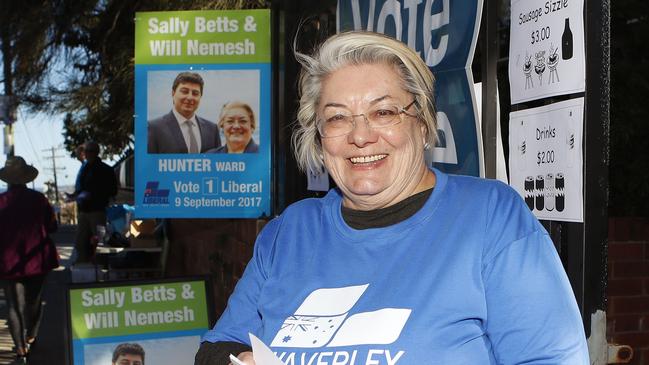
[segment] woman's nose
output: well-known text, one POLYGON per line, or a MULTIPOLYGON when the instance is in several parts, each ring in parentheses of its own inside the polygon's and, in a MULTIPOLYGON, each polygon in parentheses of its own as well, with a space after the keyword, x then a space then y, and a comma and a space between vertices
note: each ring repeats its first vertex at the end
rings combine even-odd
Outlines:
POLYGON ((354 144, 359 147, 362 147, 368 144, 376 142, 378 138, 378 134, 369 124, 364 114, 359 114, 361 115, 354 116, 353 122, 353 127, 351 131, 348 135, 348 142, 354 144))

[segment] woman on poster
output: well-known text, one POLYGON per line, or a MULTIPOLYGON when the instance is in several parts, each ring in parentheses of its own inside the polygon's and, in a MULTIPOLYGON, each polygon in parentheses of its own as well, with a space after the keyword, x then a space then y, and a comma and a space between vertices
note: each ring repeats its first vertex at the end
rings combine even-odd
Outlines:
POLYGON ((257 125, 254 113, 252 109, 247 103, 239 102, 229 102, 223 106, 220 116, 218 124, 225 136, 226 143, 221 147, 209 150, 207 153, 258 153, 258 146, 252 137, 257 125))

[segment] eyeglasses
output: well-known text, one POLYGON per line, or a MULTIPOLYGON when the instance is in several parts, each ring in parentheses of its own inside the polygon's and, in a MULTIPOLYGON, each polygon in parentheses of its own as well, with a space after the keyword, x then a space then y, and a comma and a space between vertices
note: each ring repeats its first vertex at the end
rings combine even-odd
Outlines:
POLYGON ((391 104, 380 104, 373 106, 364 113, 355 115, 351 114, 349 110, 342 108, 330 107, 325 110, 322 117, 317 123, 318 130, 322 138, 329 138, 343 136, 348 134, 355 128, 355 117, 363 116, 368 126, 373 129, 378 129, 396 125, 402 121, 401 114, 413 117, 417 117, 407 111, 417 100, 413 100, 411 103, 404 107, 391 104))
POLYGON ((233 126, 236 122, 237 123, 242 126, 246 126, 251 124, 251 122, 249 119, 245 118, 228 118, 223 121, 223 123, 229 127, 229 126, 233 126))

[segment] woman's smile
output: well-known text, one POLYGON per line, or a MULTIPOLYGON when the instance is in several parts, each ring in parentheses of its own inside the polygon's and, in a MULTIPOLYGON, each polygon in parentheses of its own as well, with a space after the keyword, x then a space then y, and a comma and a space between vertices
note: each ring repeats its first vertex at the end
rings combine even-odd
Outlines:
POLYGON ((376 162, 384 159, 389 155, 385 154, 379 154, 375 155, 361 156, 353 157, 349 158, 350 162, 355 165, 362 164, 368 164, 376 162))

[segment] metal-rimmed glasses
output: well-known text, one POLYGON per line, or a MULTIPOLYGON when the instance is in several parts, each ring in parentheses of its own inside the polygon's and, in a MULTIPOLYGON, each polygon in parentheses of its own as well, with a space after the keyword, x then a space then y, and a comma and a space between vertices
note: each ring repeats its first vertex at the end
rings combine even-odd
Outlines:
POLYGON ((251 121, 249 118, 245 117, 229 117, 224 120, 223 119, 223 124, 229 127, 234 125, 236 123, 240 126, 247 126, 251 125, 251 121))
POLYGON ((371 107, 364 113, 353 115, 348 109, 335 107, 328 107, 323 113, 322 118, 317 121, 317 125, 320 136, 324 138, 329 138, 343 136, 349 134, 355 127, 355 117, 363 116, 369 128, 377 129, 394 126, 402 122, 401 113, 411 117, 417 117, 415 115, 408 113, 408 109, 417 101, 414 100, 404 108, 397 105, 380 103, 371 107))

